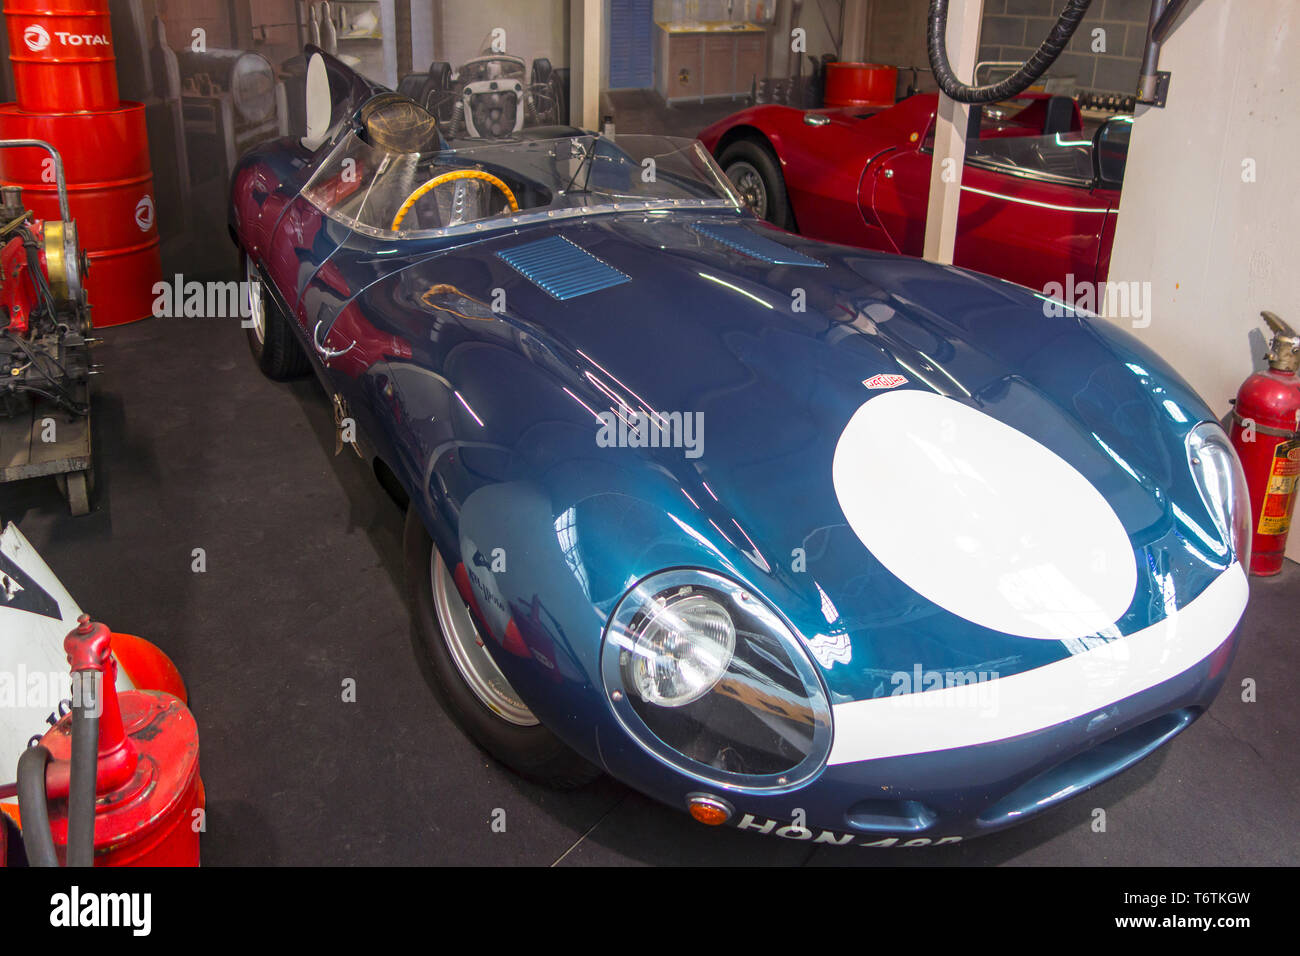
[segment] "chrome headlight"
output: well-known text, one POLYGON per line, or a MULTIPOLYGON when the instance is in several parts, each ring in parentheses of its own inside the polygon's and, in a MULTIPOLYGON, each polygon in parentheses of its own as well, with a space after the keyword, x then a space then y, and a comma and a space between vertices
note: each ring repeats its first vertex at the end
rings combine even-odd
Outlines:
POLYGON ((666 707, 680 707, 691 703, 710 691, 724 674, 733 656, 735 644, 735 626, 724 606, 707 592, 684 587, 677 592, 658 595, 639 615, 626 653, 619 658, 625 684, 645 702, 666 707))
POLYGON ((1191 430, 1186 441, 1190 468, 1201 497, 1225 542, 1229 544, 1236 559, 1248 570, 1252 538, 1251 531, 1251 507, 1245 475, 1239 459, 1227 436, 1218 424, 1204 421, 1191 430))
POLYGON ((831 715, 827 695, 797 636, 770 607, 737 583, 712 572, 685 569, 654 574, 632 589, 615 609, 602 650, 602 673, 609 701, 624 728, 643 747, 668 764, 699 779, 739 788, 782 788, 795 786, 820 768, 831 748, 831 715))

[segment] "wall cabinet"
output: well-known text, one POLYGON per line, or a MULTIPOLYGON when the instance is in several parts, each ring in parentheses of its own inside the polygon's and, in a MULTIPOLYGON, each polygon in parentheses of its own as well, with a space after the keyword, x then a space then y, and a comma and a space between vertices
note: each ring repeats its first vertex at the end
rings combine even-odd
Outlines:
POLYGON ((668 102, 748 95, 755 77, 761 79, 765 72, 765 33, 762 27, 749 24, 716 23, 686 24, 659 22, 656 26, 658 60, 656 74, 656 89, 668 102))

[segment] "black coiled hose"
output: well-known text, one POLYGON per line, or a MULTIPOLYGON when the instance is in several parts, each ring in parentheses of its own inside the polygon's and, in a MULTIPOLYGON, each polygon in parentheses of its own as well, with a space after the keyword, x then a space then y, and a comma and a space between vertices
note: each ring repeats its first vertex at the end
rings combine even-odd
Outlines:
MULTIPOLYGON (((95 810, 100 713, 103 675, 94 671, 73 671, 74 691, 67 825, 66 866, 71 867, 89 867, 94 865, 95 810)), ((22 823, 22 835, 29 864, 36 867, 59 867, 59 862, 49 823, 45 770, 53 757, 46 747, 38 744, 23 751, 18 762, 17 792, 22 823)))
POLYGON ((22 836, 29 864, 35 867, 58 867, 59 865, 49 823, 45 779, 47 765, 51 759, 51 752, 42 745, 37 745, 24 751, 19 757, 17 787, 20 813, 22 820, 22 836))
POLYGON ((953 73, 946 49, 946 32, 949 0, 930 0, 927 28, 927 49, 932 70, 940 89, 954 101, 971 104, 991 103, 1016 96, 1033 84, 1054 62, 1067 45, 1089 8, 1091 0, 1070 0, 1050 32, 1034 54, 1009 77, 997 83, 980 86, 974 86, 961 82, 953 73))

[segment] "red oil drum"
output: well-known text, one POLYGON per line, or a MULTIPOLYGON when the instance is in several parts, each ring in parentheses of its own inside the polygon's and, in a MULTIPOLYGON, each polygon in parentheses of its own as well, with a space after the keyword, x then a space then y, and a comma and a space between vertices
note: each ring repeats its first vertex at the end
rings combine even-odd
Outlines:
MULTIPOLYGON (((98 254, 122 250, 157 240, 152 175, 148 173, 119 180, 72 184, 67 185, 71 214, 78 225, 78 235, 82 246, 93 259, 98 254)), ((24 204, 42 219, 58 218, 57 188, 45 184, 24 182, 8 175, 2 175, 3 181, 23 187, 24 204)))
POLYGON ((867 106, 890 106, 894 104, 897 81, 897 68, 881 64, 830 62, 826 66, 824 105, 828 107, 867 106))
MULTIPOLYGON (((62 155, 68 184, 117 180, 150 173, 144 104, 123 101, 106 110, 96 112, 44 113, 28 111, 13 103, 0 105, 0 136, 7 138, 37 138, 53 144, 62 155)), ((41 150, 12 150, 0 151, 0 169, 22 183, 38 183, 48 180, 47 169, 48 153, 41 150)))
MULTIPOLYGON (((62 154, 71 212, 91 264, 86 282, 95 328, 135 321, 152 313, 153 285, 162 278, 152 175, 148 155, 143 104, 124 102, 113 109, 90 113, 31 113, 10 104, 0 105, 0 138, 37 138, 54 144, 62 154)), ((26 206, 42 219, 58 219, 57 189, 45 152, 38 150, 0 150, 0 181, 21 186, 26 206)))
POLYGON ((155 300, 154 285, 161 281, 162 268, 159 241, 156 234, 151 239, 134 246, 88 252, 89 272, 85 282, 92 309, 92 323, 96 329, 136 321, 152 315, 155 300))
POLYGON ((29 111, 62 112, 116 108, 119 100, 108 6, 108 0, 5 0, 4 9, 6 15, 11 59, 18 105, 29 111))

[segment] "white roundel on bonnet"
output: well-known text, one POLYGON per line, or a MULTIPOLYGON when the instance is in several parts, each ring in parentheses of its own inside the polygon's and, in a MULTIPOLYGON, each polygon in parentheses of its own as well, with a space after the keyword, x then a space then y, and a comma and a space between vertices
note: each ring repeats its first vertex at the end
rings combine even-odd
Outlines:
POLYGON ((967 620, 1003 633, 1045 640, 1067 640, 1114 633, 1114 623, 1129 609, 1136 588, 1137 572, 1133 547, 1117 515, 1098 491, 1077 470, 1039 442, 968 405, 928 392, 907 389, 876 396, 857 409, 839 439, 832 464, 836 496, 852 530, 891 573, 928 600, 967 620))

